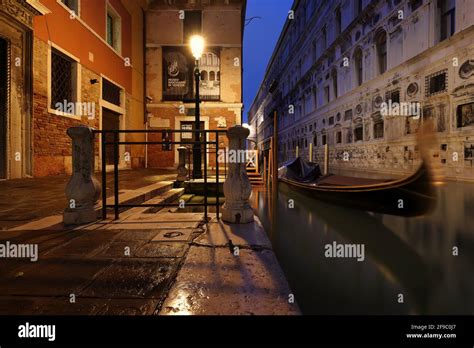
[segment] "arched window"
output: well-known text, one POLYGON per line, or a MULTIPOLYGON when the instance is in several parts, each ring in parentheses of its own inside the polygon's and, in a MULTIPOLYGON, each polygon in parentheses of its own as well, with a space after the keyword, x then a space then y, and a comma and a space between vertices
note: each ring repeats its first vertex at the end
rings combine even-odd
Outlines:
POLYGON ((387 35, 385 31, 381 30, 376 36, 375 42, 376 44, 376 48, 378 64, 378 73, 381 74, 385 73, 387 69, 387 35))
POLYGON ((203 81, 207 81, 208 79, 208 75, 207 71, 204 71, 204 69, 201 73, 201 80, 203 81))
POLYGON ((216 75, 214 71, 210 71, 209 76, 209 80, 211 81, 215 81, 216 75))
POLYGON ((327 46, 327 31, 326 27, 323 27, 322 32, 322 49, 323 51, 326 50, 327 46))
POLYGON ((217 81, 220 81, 220 71, 218 71, 217 74, 217 81))
POLYGON ((363 82, 363 63, 362 59, 363 59, 362 51, 360 47, 358 47, 354 52, 353 56, 354 64, 353 63, 354 73, 355 83, 356 87, 361 85, 363 82))
POLYGON ((336 35, 340 35, 340 34, 342 31, 342 26, 341 11, 340 7, 337 7, 335 13, 335 23, 336 35))
POLYGON ((331 72, 332 81, 333 87, 334 98, 338 98, 338 80, 337 71, 334 67, 331 72))

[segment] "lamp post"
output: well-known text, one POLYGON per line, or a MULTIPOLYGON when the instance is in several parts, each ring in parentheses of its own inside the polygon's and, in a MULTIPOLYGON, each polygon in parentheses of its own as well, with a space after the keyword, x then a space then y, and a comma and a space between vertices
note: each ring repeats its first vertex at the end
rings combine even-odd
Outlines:
POLYGON ((201 161, 201 154, 200 131, 200 94, 199 90, 200 84, 200 80, 199 61, 203 53, 205 44, 203 37, 196 35, 191 37, 190 44, 192 53, 195 59, 194 78, 195 76, 195 130, 194 134, 193 159, 193 178, 196 179, 202 178, 201 161))

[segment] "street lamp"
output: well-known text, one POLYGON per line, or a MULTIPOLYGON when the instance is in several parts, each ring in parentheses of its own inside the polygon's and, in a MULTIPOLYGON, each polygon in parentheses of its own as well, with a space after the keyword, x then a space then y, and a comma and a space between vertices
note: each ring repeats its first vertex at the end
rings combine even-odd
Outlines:
POLYGON ((195 59, 195 70, 194 68, 195 86, 196 91, 195 94, 195 127, 194 140, 193 153, 194 151, 193 160, 193 178, 196 179, 202 178, 201 163, 201 153, 200 134, 200 94, 199 90, 200 84, 200 80, 199 61, 203 53, 205 45, 204 37, 197 35, 193 35, 190 40, 190 45, 192 53, 195 59))

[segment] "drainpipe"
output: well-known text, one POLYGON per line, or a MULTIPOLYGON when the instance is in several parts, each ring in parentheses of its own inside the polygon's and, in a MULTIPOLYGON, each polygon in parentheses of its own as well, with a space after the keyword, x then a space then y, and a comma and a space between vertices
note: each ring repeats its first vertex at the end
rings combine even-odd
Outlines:
MULTIPOLYGON (((146 14, 146 10, 142 9, 143 33, 142 32, 143 40, 143 102, 144 116, 145 130, 148 130, 148 121, 147 100, 146 96, 147 94, 147 85, 146 62, 146 33, 147 27, 146 14)), ((148 133, 145 134, 145 169, 149 168, 148 167, 148 133)))
MULTIPOLYGON (((149 144, 145 144, 145 169, 148 169, 148 145, 149 144)), ((148 133, 146 133, 145 136, 145 142, 147 143, 148 141, 148 133)), ((148 130, 148 122, 146 122, 145 125, 145 129, 148 130)))

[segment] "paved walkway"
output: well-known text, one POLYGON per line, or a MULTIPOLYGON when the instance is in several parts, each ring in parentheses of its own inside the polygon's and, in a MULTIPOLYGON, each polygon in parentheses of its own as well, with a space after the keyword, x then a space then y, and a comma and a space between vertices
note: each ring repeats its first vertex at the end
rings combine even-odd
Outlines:
MULTIPOLYGON (((24 179, 5 181, 0 181, 0 230, 17 226, 55 214, 61 214, 66 206, 65 187, 70 177, 69 175, 51 177, 24 179)), ((173 180, 177 175, 171 171, 153 169, 121 170, 119 177, 121 190, 132 190, 165 180, 173 180)), ((107 179, 107 192, 108 196, 112 196, 113 174, 108 172, 107 179)), ((95 175, 100 179, 100 173, 95 175)))
MULTIPOLYGON (((210 213, 211 221, 205 224, 201 210, 169 208, 160 210, 138 207, 121 212, 119 221, 106 220, 79 227, 63 226, 61 214, 64 208, 64 189, 69 177, 57 177, 0 182, 0 310, 0 315, 167 315, 196 314, 200 315, 299 314, 298 305, 291 302, 291 292, 264 230, 258 220, 251 224, 241 225, 228 225, 216 220, 215 213, 210 213), (31 255, 13 255, 17 250, 32 251, 31 255)), ((175 200, 183 193, 184 189, 173 189, 170 181, 176 174, 161 171, 140 170, 121 172, 121 199, 136 199, 141 194, 152 202, 175 200)), ((110 174, 107 183, 109 191, 112 183, 110 174)))
POLYGON ((37 244, 39 253, 36 263, 28 259, 0 258, 0 315, 14 314, 61 315, 138 315, 208 314, 243 315, 299 314, 298 305, 290 302, 291 292, 276 259, 264 230, 259 222, 243 225, 227 225, 214 219, 205 225, 202 213, 179 213, 175 208, 164 209, 157 213, 151 213, 149 209, 136 207, 122 213, 119 221, 104 221, 68 230, 56 230, 46 226, 39 230, 24 230, 21 226, 9 231, 0 231, 0 250, 10 245, 37 244))

